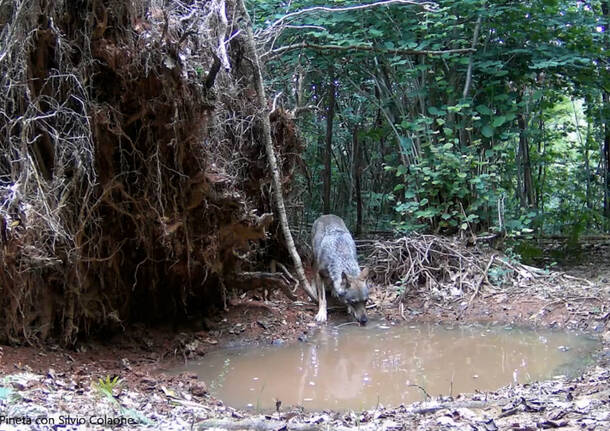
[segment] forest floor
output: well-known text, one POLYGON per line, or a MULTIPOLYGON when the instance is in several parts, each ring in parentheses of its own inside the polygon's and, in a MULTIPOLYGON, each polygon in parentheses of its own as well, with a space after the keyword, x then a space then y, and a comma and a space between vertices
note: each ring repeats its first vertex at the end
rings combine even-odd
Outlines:
MULTIPOLYGON (((359 412, 314 411, 285 407, 271 414, 233 409, 209 394, 205 383, 192 374, 167 375, 158 371, 180 361, 198 358, 219 347, 237 344, 298 343, 315 332, 317 325, 312 321, 317 307, 303 297, 297 303, 289 302, 281 292, 270 292, 267 297, 255 292, 230 301, 228 311, 178 328, 150 328, 137 326, 108 339, 80 343, 74 351, 52 346, 24 347, 0 346, 0 430, 31 429, 165 429, 356 430, 528 430, 558 428, 564 430, 610 430, 610 246, 588 250, 581 263, 562 268, 570 277, 587 279, 586 288, 557 287, 550 296, 533 287, 486 292, 483 288, 476 296, 440 303, 430 297, 407 295, 403 307, 397 305, 398 292, 390 287, 377 287, 372 290, 370 315, 373 319, 393 323, 429 322, 468 325, 477 323, 504 324, 542 328, 564 328, 584 331, 601 339, 600 348, 582 376, 575 378, 559 376, 547 381, 506 386, 495 391, 444 397, 396 407, 380 407, 359 412), (111 381, 115 376, 121 379, 115 386, 111 381)), ((333 311, 328 325, 346 322, 347 316, 341 311, 333 311)))

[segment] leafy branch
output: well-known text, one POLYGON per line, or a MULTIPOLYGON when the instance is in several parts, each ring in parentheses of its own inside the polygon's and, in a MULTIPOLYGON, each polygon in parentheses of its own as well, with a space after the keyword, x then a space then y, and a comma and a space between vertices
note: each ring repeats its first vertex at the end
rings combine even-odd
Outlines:
POLYGON ((477 50, 473 48, 465 48, 442 50, 423 50, 402 48, 382 49, 373 46, 365 45, 339 45, 325 44, 325 45, 304 42, 280 47, 261 55, 261 60, 266 61, 272 59, 288 51, 300 49, 312 49, 320 51, 330 50, 343 51, 360 51, 375 52, 383 54, 418 55, 439 55, 446 54, 471 53, 477 50))
POLYGON ((334 7, 318 6, 304 9, 287 14, 272 23, 266 30, 268 32, 276 28, 285 21, 300 15, 319 11, 332 13, 359 10, 380 6, 387 6, 395 4, 422 6, 427 11, 432 11, 437 8, 437 4, 432 2, 420 2, 409 0, 384 0, 382 1, 352 6, 340 7, 334 7))

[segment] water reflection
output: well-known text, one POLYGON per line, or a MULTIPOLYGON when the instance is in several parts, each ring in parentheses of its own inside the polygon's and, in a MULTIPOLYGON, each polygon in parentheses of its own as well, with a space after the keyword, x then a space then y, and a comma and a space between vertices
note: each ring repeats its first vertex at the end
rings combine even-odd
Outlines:
POLYGON ((596 346, 595 342, 583 336, 557 332, 475 328, 444 328, 437 325, 394 327, 373 324, 366 327, 346 327, 338 331, 324 327, 309 342, 277 347, 217 351, 207 355, 203 361, 190 363, 172 371, 179 372, 187 370, 198 373, 218 397, 233 406, 272 409, 277 398, 285 405, 302 405, 308 408, 358 409, 374 407, 378 403, 393 405, 421 400, 426 392, 432 395, 491 390, 507 384, 548 378, 558 371, 575 370, 596 346))

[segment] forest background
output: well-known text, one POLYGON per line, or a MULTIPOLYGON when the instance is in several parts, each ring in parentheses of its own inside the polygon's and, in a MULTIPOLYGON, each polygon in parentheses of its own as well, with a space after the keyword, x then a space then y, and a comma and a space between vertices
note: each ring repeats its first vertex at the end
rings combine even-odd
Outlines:
POLYGON ((307 143, 305 159, 309 174, 303 179, 305 218, 310 221, 316 214, 332 212, 344 215, 356 232, 398 229, 405 231, 420 230, 448 233, 459 231, 569 236, 605 232, 610 228, 610 142, 608 1, 539 0, 515 2, 479 0, 443 0, 434 3, 388 2, 386 6, 358 7, 347 1, 250 2, 260 38, 269 35, 263 58, 267 59, 268 82, 286 106, 303 110, 297 120, 307 143), (282 33, 274 32, 279 20, 284 27, 282 33))

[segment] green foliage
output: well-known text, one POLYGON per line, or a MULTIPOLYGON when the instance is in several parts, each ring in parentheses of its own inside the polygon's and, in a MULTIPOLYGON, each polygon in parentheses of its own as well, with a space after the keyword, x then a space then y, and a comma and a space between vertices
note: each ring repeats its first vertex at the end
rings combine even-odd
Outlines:
POLYGON ((530 241, 518 241, 515 246, 515 250, 519 255, 523 263, 530 264, 534 264, 539 263, 539 261, 543 256, 543 250, 530 241))
MULTIPOLYGON (((607 57, 608 35, 600 30, 608 22, 601 9, 601 1, 547 0, 512 2, 493 0, 441 0, 433 11, 414 5, 389 6, 330 12, 318 10, 291 16, 282 22, 291 24, 273 39, 273 47, 294 46, 303 43, 353 48, 320 50, 310 47, 286 51, 268 64, 270 85, 286 94, 293 94, 295 70, 301 70, 306 83, 303 96, 314 105, 326 100, 329 79, 337 83, 337 118, 333 132, 333 211, 354 220, 354 173, 351 132, 356 129, 365 154, 362 184, 365 221, 372 229, 391 220, 402 230, 425 229, 443 232, 504 230, 510 235, 602 230, 609 225, 603 214, 604 188, 600 149, 610 109, 602 95, 610 90, 610 78, 603 60, 607 57), (470 48, 478 21, 480 25, 474 53, 418 54, 408 50, 450 50, 470 48), (464 93, 469 72, 470 85, 464 93)), ((304 155, 311 179, 311 193, 304 195, 306 209, 314 215, 321 211, 322 157, 325 116, 323 110, 309 112, 299 119, 300 130, 309 144, 304 155)), ((273 23, 292 12, 318 6, 343 7, 355 4, 346 0, 293 2, 265 1, 250 3, 260 30, 275 28, 273 23)), ((287 105, 296 105, 296 100, 288 98, 287 105)))
POLYGON ((502 286, 504 283, 509 281, 512 277, 512 269, 506 268, 499 266, 494 266, 488 270, 488 275, 489 281, 496 286, 502 286))
POLYGON ((117 376, 111 377, 108 375, 103 378, 98 378, 98 381, 93 383, 93 387, 98 391, 98 393, 110 401, 118 408, 122 415, 133 419, 141 424, 152 426, 152 421, 142 414, 142 413, 130 408, 125 407, 120 404, 115 392, 121 392, 123 380, 117 376))
POLYGON ((537 212, 530 211, 525 214, 516 214, 512 217, 506 221, 505 227, 510 236, 528 235, 533 232, 532 227, 536 218, 537 212))
POLYGON ((495 201, 494 189, 497 185, 497 176, 493 173, 476 173, 481 166, 473 153, 456 151, 452 142, 437 146, 424 147, 426 157, 421 157, 418 164, 405 169, 402 165, 395 168, 396 174, 404 180, 393 189, 399 195, 395 209, 401 216, 403 230, 431 225, 446 230, 465 230, 474 224, 478 224, 486 215, 490 203, 495 201))
POLYGON ((101 394, 109 398, 114 398, 113 393, 115 389, 119 390, 122 383, 122 378, 121 380, 119 376, 111 377, 108 375, 104 378, 99 378, 98 382, 94 383, 95 389, 101 394))

